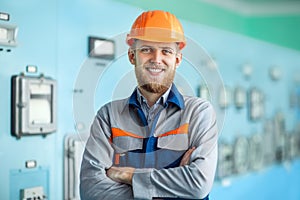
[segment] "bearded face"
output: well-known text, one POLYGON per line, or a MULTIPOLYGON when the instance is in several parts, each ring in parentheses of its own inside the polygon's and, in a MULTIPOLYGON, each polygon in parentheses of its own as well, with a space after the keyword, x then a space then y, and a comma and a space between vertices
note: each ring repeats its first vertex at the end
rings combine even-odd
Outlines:
POLYGON ((148 62, 150 63, 146 63, 142 66, 136 66, 135 72, 139 86, 145 90, 152 93, 163 93, 169 88, 172 83, 174 79, 175 73, 175 69, 174 67, 170 67, 163 65, 157 65, 159 64, 148 62))
POLYGON ((181 63, 181 53, 177 53, 178 49, 176 43, 159 43, 155 42, 143 41, 140 40, 136 42, 135 48, 131 55, 129 52, 129 56, 131 63, 135 65, 135 72, 138 84, 139 87, 151 93, 158 93, 162 94, 170 87, 174 79, 177 66, 181 63))

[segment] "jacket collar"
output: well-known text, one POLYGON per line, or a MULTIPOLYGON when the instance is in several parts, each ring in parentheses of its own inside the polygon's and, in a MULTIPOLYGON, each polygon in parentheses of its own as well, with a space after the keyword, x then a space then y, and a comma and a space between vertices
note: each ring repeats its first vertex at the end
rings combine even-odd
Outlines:
MULTIPOLYGON (((171 89, 166 101, 165 105, 166 107, 171 103, 177 106, 178 108, 183 109, 184 109, 184 101, 183 97, 178 90, 175 85, 176 84, 172 84, 171 89)), ((129 98, 128 103, 126 103, 134 107, 141 108, 141 106, 137 98, 137 87, 129 98)))

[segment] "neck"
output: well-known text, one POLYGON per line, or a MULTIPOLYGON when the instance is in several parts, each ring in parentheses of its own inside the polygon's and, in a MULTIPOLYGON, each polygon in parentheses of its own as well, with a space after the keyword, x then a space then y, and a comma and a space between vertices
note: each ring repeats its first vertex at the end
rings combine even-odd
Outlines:
POLYGON ((155 93, 149 92, 140 87, 140 89, 139 87, 140 91, 144 98, 146 98, 147 102, 150 107, 152 107, 157 101, 164 93, 155 93))

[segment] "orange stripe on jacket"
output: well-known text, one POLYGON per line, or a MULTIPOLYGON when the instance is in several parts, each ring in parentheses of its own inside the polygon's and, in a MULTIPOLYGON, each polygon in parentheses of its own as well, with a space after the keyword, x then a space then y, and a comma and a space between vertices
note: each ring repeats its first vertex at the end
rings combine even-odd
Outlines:
POLYGON ((113 164, 118 165, 120 164, 120 154, 119 153, 115 153, 115 163, 113 164))
MULTIPOLYGON (((129 137, 138 138, 143 138, 143 137, 130 132, 128 132, 118 128, 112 128, 112 137, 110 138, 110 142, 112 142, 113 138, 125 136, 129 137)), ((160 135, 157 137, 163 137, 171 135, 182 134, 188 134, 188 130, 189 124, 187 123, 185 124, 184 124, 178 128, 167 132, 160 135)))
POLYGON ((133 133, 128 132, 118 128, 114 128, 110 129, 112 130, 112 137, 111 137, 112 139, 117 137, 126 136, 137 138, 144 138, 141 136, 137 135, 133 133))
POLYGON ((184 124, 178 128, 167 132, 160 135, 157 137, 163 137, 171 135, 182 134, 188 134, 188 130, 189 124, 187 123, 185 124, 184 124))

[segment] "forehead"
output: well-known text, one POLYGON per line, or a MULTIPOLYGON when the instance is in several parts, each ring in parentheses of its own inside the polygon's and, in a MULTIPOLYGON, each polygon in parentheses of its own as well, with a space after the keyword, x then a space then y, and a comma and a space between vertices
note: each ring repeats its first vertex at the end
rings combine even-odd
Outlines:
POLYGON ((138 47, 147 46, 161 48, 170 48, 175 49, 177 44, 174 42, 169 43, 159 42, 146 41, 142 40, 137 40, 136 42, 136 46, 138 47))

